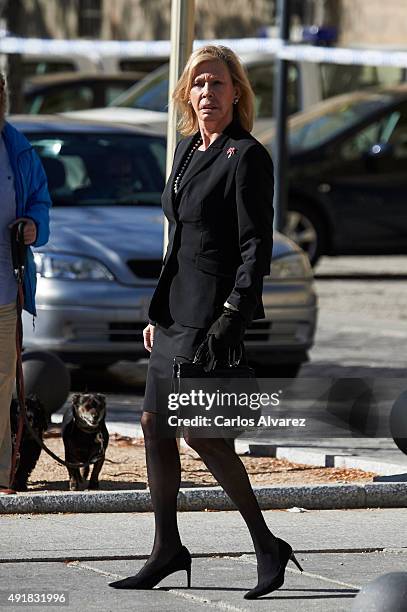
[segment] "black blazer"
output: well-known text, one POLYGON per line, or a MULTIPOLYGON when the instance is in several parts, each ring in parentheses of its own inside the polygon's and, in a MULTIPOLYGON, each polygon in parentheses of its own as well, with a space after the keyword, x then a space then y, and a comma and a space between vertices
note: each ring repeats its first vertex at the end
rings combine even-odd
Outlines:
POLYGON ((272 247, 273 201, 274 184, 272 160, 266 149, 236 122, 232 122, 191 167, 186 172, 176 195, 173 190, 174 179, 183 163, 190 147, 200 136, 199 132, 181 141, 176 149, 172 171, 162 195, 163 210, 169 222, 169 240, 162 271, 150 305, 149 321, 166 326, 174 322, 197 328, 207 328, 221 314, 225 300, 236 307, 248 321, 265 317, 262 302, 263 276, 270 273, 272 247))

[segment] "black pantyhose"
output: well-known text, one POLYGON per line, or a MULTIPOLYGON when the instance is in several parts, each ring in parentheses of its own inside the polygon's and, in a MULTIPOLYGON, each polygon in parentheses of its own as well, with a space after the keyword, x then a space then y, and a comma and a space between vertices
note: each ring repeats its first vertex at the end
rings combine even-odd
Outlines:
POLYGON ((141 421, 144 436, 148 479, 155 519, 155 533, 153 549, 146 563, 136 575, 110 584, 115 588, 152 588, 146 585, 149 580, 158 574, 181 550, 182 546, 177 523, 177 497, 180 485, 181 471, 179 453, 176 440, 167 429, 165 417, 154 413, 144 412, 141 421))
POLYGON ((181 469, 179 453, 176 440, 173 433, 167 430, 165 418, 161 415, 150 413, 144 413, 142 424, 144 437, 148 480, 155 519, 155 535, 153 549, 149 561, 159 558, 165 563, 181 548, 181 542, 177 524, 177 499, 181 478, 181 469))
MULTIPOLYGON (((181 470, 179 454, 175 438, 163 435, 164 418, 157 414, 144 412, 142 424, 145 441, 146 458, 149 484, 155 518, 155 535, 152 553, 135 580, 144 578, 170 561, 182 546, 178 529, 176 512, 181 470)), ((253 541, 258 563, 258 576, 260 582, 278 571, 279 563, 278 545, 276 539, 267 526, 251 486, 244 465, 231 446, 223 439, 198 439, 187 435, 186 442, 198 452, 208 468, 232 500, 242 515, 249 529, 253 541)))
POLYGON ((207 467, 237 507, 246 523, 252 538, 256 554, 259 585, 278 572, 280 563, 278 543, 276 538, 269 529, 265 521, 253 491, 244 465, 232 447, 223 439, 196 439, 187 437, 188 444, 198 452, 207 467))

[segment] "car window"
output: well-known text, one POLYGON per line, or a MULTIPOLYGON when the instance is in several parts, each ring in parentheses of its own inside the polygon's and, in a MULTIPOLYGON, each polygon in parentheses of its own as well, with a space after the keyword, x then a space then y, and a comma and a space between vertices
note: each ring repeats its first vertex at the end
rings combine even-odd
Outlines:
POLYGON ((121 83, 117 82, 119 83, 110 84, 105 87, 105 105, 108 105, 120 95, 124 92, 127 91, 131 84, 127 83, 121 83))
POLYGON ((405 68, 382 66, 342 65, 341 64, 321 63, 320 67, 322 91, 323 98, 328 98, 348 91, 352 91, 369 87, 376 86, 394 85, 405 81, 405 68))
POLYGON ((386 142, 392 146, 392 155, 395 160, 407 158, 407 105, 401 105, 398 112, 398 119, 393 128, 389 133, 386 142))
POLYGON ((360 158, 365 154, 370 151, 375 144, 384 144, 388 142, 389 136, 394 128, 394 125, 399 121, 400 113, 395 111, 383 118, 370 124, 351 136, 340 148, 341 157, 348 160, 356 160, 360 158))
POLYGON ((295 117, 290 124, 289 135, 289 144, 292 152, 303 152, 327 142, 342 132, 354 126, 383 109, 392 101, 391 94, 373 94, 369 97, 351 96, 340 97, 334 102, 328 101, 321 103, 308 113, 295 117))
POLYGON ((392 158, 403 158, 407 157, 407 105, 402 105, 398 108, 393 110, 380 119, 364 127, 346 141, 341 148, 341 156, 348 160, 356 160, 372 150, 377 145, 392 145, 392 158))
POLYGON ((26 112, 30 114, 52 113, 87 109, 93 107, 94 96, 94 92, 91 87, 84 85, 68 85, 70 86, 58 88, 58 90, 50 91, 45 94, 38 94, 28 100, 26 104, 26 112))
POLYGON ((144 72, 146 75, 156 69, 166 62, 165 59, 150 57, 152 58, 135 58, 131 59, 127 58, 119 61, 119 66, 121 71, 129 71, 144 72))
POLYGON ((54 206, 145 205, 160 205, 161 195, 164 188, 165 140, 160 137, 81 133, 77 134, 41 135, 35 134, 27 135, 40 157, 47 175, 49 187, 54 206))
MULTIPOLYGON (((275 61, 262 65, 252 65, 248 67, 248 73, 249 79, 255 94, 255 114, 257 118, 265 118, 273 116, 274 99, 274 85, 276 77, 276 69, 277 65, 275 61)), ((296 65, 290 62, 288 66, 287 91, 288 113, 291 114, 300 110, 299 102, 299 80, 298 69, 296 65)))
POLYGON ((164 112, 168 111, 168 66, 165 69, 156 71, 138 83, 133 87, 115 100, 112 101, 111 106, 114 106, 164 112))
POLYGON ((31 76, 38 75, 53 73, 75 71, 76 69, 74 63, 63 61, 60 62, 56 61, 31 61, 25 58, 22 63, 22 68, 23 78, 27 78, 31 76))
POLYGON ((166 148, 163 147, 161 142, 154 142, 154 140, 151 144, 151 151, 155 157, 158 164, 163 174, 164 176, 166 172, 166 148))

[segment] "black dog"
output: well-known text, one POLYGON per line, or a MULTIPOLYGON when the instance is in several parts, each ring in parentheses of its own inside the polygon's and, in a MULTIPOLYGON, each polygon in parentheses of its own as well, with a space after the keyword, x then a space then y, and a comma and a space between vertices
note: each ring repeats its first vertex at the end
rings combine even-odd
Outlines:
MULTIPOLYGON (((11 487, 17 491, 27 491, 27 483, 28 479, 36 465, 41 453, 41 447, 28 430, 26 423, 24 423, 19 451, 20 457, 17 469, 11 487)), ((34 396, 30 396, 26 398, 26 413, 27 419, 38 438, 42 441, 44 433, 49 426, 48 416, 41 402, 34 396)), ((19 421, 20 409, 17 399, 12 399, 10 410, 10 416, 12 443, 13 452, 15 447, 19 421)))
POLYGON ((62 427, 62 435, 65 448, 65 462, 88 464, 84 467, 67 467, 69 475, 69 490, 74 491, 79 490, 88 477, 89 471, 89 464, 94 464, 88 487, 90 489, 99 489, 98 477, 105 459, 105 453, 108 445, 109 437, 105 422, 106 408, 106 400, 103 394, 74 394, 72 398, 72 407, 65 412, 62 427))

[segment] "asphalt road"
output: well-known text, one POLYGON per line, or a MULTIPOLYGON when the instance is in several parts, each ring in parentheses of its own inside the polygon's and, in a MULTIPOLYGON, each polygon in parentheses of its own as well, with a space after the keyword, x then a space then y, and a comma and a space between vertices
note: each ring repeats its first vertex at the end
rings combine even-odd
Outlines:
POLYGON ((404 378, 406 373, 407 319, 407 256, 393 256, 391 257, 355 257, 323 258, 315 270, 316 276, 315 284, 319 299, 319 319, 315 343, 310 353, 310 362, 303 367, 300 374, 307 376, 355 377, 353 376, 404 378))

